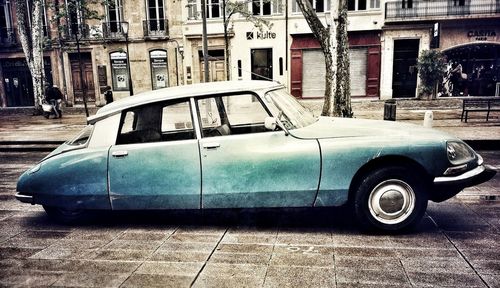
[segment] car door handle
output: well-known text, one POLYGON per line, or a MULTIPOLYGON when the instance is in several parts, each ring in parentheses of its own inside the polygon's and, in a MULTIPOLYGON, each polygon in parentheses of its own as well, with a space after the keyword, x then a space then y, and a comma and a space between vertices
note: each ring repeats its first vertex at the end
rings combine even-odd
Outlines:
POLYGON ((112 152, 112 156, 117 158, 124 157, 128 155, 128 151, 119 150, 121 151, 116 151, 112 152))
POLYGON ((205 143, 204 145, 203 143, 203 148, 206 149, 216 149, 220 147, 220 144, 218 143, 205 143))

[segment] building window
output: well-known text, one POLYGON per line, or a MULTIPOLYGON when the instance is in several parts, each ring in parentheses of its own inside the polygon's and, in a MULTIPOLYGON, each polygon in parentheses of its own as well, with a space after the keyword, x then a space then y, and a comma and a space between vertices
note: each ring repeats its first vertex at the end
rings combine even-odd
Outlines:
POLYGON ((192 20, 197 19, 198 19, 198 11, 197 0, 188 0, 187 6, 188 12, 188 19, 192 20))
POLYGON ((154 90, 162 88, 168 87, 168 83, 169 79, 168 74, 168 70, 167 51, 163 50, 154 50, 150 52, 150 56, 152 84, 152 89, 154 90))
POLYGON ((120 0, 109 0, 111 1, 107 1, 107 5, 106 14, 108 24, 108 28, 110 32, 121 32, 121 24, 123 17, 122 1, 120 0))
POLYGON ((128 82, 129 84, 128 77, 127 54, 124 52, 111 52, 110 55, 112 77, 113 91, 129 91, 128 82))
MULTIPOLYGON (((206 0, 206 17, 209 18, 220 18, 221 16, 221 9, 220 5, 219 0, 206 0)), ((226 0, 222 0, 224 1, 226 0)))
POLYGON ((4 0, 0 1, 0 43, 13 43, 14 39, 14 32, 12 28, 11 16, 10 9, 10 1, 2 1, 4 0))
POLYGON ((147 0, 148 8, 147 12, 148 12, 147 18, 148 20, 148 31, 165 31, 166 26, 165 13, 165 8, 163 0, 147 0))
POLYGON ((252 8, 252 14, 257 16, 268 15, 272 15, 281 14, 282 12, 282 0, 252 0, 252 4, 251 10, 252 8))
MULTIPOLYGON (((380 9, 380 0, 348 0, 348 11, 363 11, 373 9, 380 9)), ((403 0, 404 3, 405 0, 403 0)))
MULTIPOLYGON (((313 6, 313 7, 317 13, 318 11, 318 13, 330 11, 330 4, 331 0, 309 0, 313 6)), ((296 0, 292 0, 292 13, 301 13, 301 12, 300 8, 296 2, 296 0)))
POLYGON ((73 0, 67 0, 66 3, 65 3, 69 10, 67 14, 67 21, 69 24, 69 31, 70 35, 73 35, 77 34, 82 33, 82 27, 83 21, 82 10, 80 6, 81 3, 73 0))
POLYGON ((409 8, 413 8, 413 0, 403 0, 402 3, 402 8, 404 9, 409 8))

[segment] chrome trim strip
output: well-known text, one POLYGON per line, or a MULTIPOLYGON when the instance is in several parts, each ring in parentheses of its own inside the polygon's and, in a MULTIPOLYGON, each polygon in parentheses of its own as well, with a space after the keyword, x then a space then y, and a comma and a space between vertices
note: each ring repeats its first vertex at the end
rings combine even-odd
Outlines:
POLYGON ((457 176, 449 177, 437 177, 434 179, 434 183, 442 183, 458 181, 465 180, 469 178, 471 178, 480 174, 484 171, 485 171, 485 167, 481 165, 469 171, 457 176))
POLYGON ((19 192, 15 194, 15 198, 20 201, 24 203, 33 203, 33 196, 20 194, 19 192))
POLYGON ((196 107, 196 103, 193 97, 191 97, 190 100, 190 105, 193 123, 193 127, 195 128, 196 137, 199 141, 202 138, 201 133, 200 123, 201 123, 198 118, 198 113, 196 107))

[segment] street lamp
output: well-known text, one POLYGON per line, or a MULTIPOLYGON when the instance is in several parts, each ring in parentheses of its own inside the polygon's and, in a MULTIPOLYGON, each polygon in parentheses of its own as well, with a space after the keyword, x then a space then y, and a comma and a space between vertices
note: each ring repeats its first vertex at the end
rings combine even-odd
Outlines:
POLYGON ((121 22, 121 25, 122 31, 125 37, 126 46, 127 60, 128 74, 129 90, 130 96, 134 95, 132 81, 130 63, 130 59, 128 42, 129 23, 127 22, 121 22))

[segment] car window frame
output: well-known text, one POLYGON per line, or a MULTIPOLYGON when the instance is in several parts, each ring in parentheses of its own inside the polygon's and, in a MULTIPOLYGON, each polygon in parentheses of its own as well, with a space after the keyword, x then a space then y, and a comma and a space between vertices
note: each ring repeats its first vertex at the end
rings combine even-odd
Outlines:
MULTIPOLYGON (((120 112, 120 120, 116 134, 114 146, 123 145, 135 145, 157 143, 166 143, 176 141, 183 141, 196 140, 200 139, 198 131, 197 122, 198 121, 195 117, 193 109, 192 96, 182 97, 183 98, 165 100, 139 105, 125 109, 120 112), (117 143, 122 130, 124 124, 125 118, 128 112, 134 112, 134 110, 141 109, 147 106, 152 106, 156 105, 161 106, 162 111, 166 107, 170 105, 174 105, 186 102, 188 103, 189 107, 188 109, 191 117, 193 134, 195 136, 191 139, 186 139, 166 141, 162 140, 161 141, 147 142, 123 143, 117 143)), ((161 132, 162 123, 163 119, 163 113, 161 113, 160 118, 158 124, 160 132, 161 132)), ((137 125, 137 113, 135 113, 133 124, 134 130, 137 125)))
MULTIPOLYGON (((196 111, 197 120, 197 124, 199 128, 200 135, 200 139, 211 138, 203 135, 203 126, 201 121, 202 117, 201 112, 199 105, 199 101, 206 99, 219 97, 222 102, 222 97, 226 97, 246 95, 251 95, 255 97, 259 102, 262 107, 268 115, 268 116, 273 117, 273 115, 271 111, 264 102, 260 94, 253 91, 244 90, 244 91, 221 93, 210 95, 205 95, 194 98, 194 102, 196 111)), ((225 117, 227 121, 229 126, 231 126, 227 113, 225 105, 224 104, 224 109, 225 117)), ((221 125, 222 123, 222 114, 221 116, 218 108, 219 116, 221 119, 221 125)), ((241 134, 234 135, 224 135, 227 136, 232 136, 243 135, 241 134)), ((254 133, 245 133, 247 134, 256 134, 254 133)), ((217 136, 220 137, 225 137, 223 136, 217 136)))

